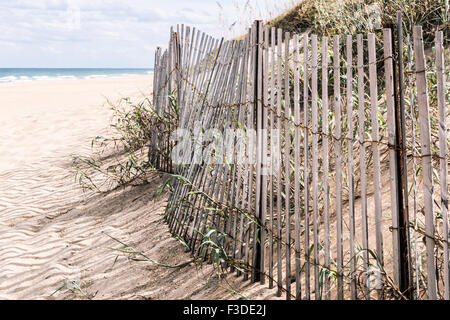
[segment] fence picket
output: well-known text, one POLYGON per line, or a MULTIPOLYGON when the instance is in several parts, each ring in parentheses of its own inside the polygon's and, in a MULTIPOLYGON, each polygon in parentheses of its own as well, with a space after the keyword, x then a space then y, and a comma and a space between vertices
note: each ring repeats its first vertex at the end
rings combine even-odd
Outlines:
POLYGON ((286 257, 286 273, 285 277, 286 293, 286 299, 289 300, 291 296, 291 284, 290 273, 291 268, 290 231, 291 233, 290 225, 291 221, 290 216, 290 179, 291 175, 290 164, 291 143, 290 138, 290 120, 290 107, 290 66, 289 62, 290 52, 290 32, 285 32, 285 68, 284 72, 285 88, 285 94, 284 98, 285 106, 284 114, 285 124, 285 146, 284 153, 285 185, 285 211, 286 257))
MULTIPOLYGON (((411 82, 409 82, 410 104, 410 112, 409 114, 411 122, 411 138, 413 170, 412 188, 413 192, 413 217, 414 231, 413 235, 414 241, 415 263, 415 276, 416 294, 415 298, 419 300, 420 294, 420 284, 419 275, 420 271, 418 269, 419 261, 418 238, 417 199, 417 174, 416 176, 417 169, 416 156, 417 158, 416 139, 415 141, 416 133, 415 127, 416 125, 415 99, 415 95, 413 87, 411 82)), ((412 74, 413 73, 412 68, 412 48, 410 38, 408 34, 407 40, 408 48, 407 52, 408 60, 407 67, 407 71, 412 74)))
POLYGON ((343 259, 342 210, 342 152, 341 115, 340 74, 340 63, 339 36, 335 35, 333 38, 333 60, 334 64, 333 68, 334 82, 334 129, 334 134, 335 168, 336 174, 335 178, 336 184, 336 224, 337 234, 336 238, 337 256, 336 263, 338 300, 344 300, 343 263, 343 259))
POLYGON ((348 158, 347 171, 348 195, 349 202, 348 205, 349 216, 350 250, 350 281, 351 299, 357 299, 356 284, 356 266, 355 243, 355 225, 354 202, 354 180, 353 147, 353 94, 352 96, 353 88, 353 59, 352 52, 353 48, 351 35, 347 35, 346 40, 346 60, 347 64, 346 77, 346 93, 347 107, 346 111, 347 115, 347 154, 348 158))
POLYGON ((318 155, 318 100, 317 96, 318 76, 318 57, 317 36, 312 34, 311 41, 311 52, 312 56, 311 67, 312 72, 311 73, 312 80, 311 81, 311 92, 312 102, 311 106, 312 116, 312 173, 313 203, 313 227, 314 249, 314 276, 315 282, 314 287, 316 300, 320 300, 319 276, 319 236, 318 231, 320 220, 319 222, 318 193, 318 176, 319 172, 318 155))
POLYGON ((301 300, 301 284, 300 271, 301 267, 300 262, 300 249, 301 245, 300 240, 300 196, 300 124, 301 126, 300 117, 300 90, 299 59, 298 35, 294 35, 293 40, 294 50, 293 52, 294 56, 293 60, 294 64, 294 124, 294 168, 295 172, 294 177, 294 202, 295 234, 295 270, 296 292, 296 299, 301 300))
MULTIPOLYGON (((255 103, 256 103, 254 95, 255 85, 254 81, 255 75, 255 66, 257 62, 255 60, 255 54, 257 42, 256 39, 256 29, 254 24, 251 30, 251 52, 249 78, 250 79, 249 86, 249 106, 247 120, 247 145, 248 169, 246 174, 248 175, 248 188, 247 211, 250 215, 253 211, 253 195, 255 194, 253 190, 253 183, 255 166, 254 163, 255 150, 253 149, 255 141, 255 137, 253 135, 255 116, 255 103)), ((250 258, 250 253, 251 235, 254 225, 254 221, 250 221, 248 225, 246 233, 244 262, 246 266, 249 266, 250 258)), ((244 281, 246 281, 250 272, 247 269, 243 277, 244 281)))
POLYGON ((436 60, 437 82, 437 92, 439 116, 439 138, 440 162, 440 179, 441 201, 441 206, 443 221, 443 229, 444 237, 443 241, 444 273, 444 297, 446 300, 450 300, 450 293, 449 254, 449 248, 448 244, 449 238, 448 202, 448 154, 447 135, 445 95, 446 90, 445 87, 446 81, 444 71, 444 56, 443 35, 443 31, 437 31, 435 36, 436 38, 436 60))
POLYGON ((324 285, 325 299, 330 300, 330 281, 329 277, 331 264, 330 239, 330 213, 329 208, 330 204, 329 193, 329 131, 328 120, 329 116, 328 97, 328 71, 329 61, 328 38, 323 36, 322 41, 322 99, 322 127, 323 141, 322 150, 323 172, 323 202, 324 230, 324 268, 326 268, 324 285))
POLYGON ((433 180, 431 150, 431 135, 427 86, 426 75, 426 65, 422 35, 422 29, 419 25, 414 28, 414 40, 415 62, 417 87, 421 89, 417 93, 419 116, 420 137, 421 141, 423 186, 424 207, 426 240, 427 272, 428 299, 433 300, 437 299, 437 295, 434 251, 435 247, 434 234, 435 234, 433 200, 433 180))
POLYGON ((281 135, 282 129, 281 125, 282 109, 281 100, 282 102, 282 37, 283 33, 282 29, 277 29, 277 59, 278 57, 277 66, 277 127, 278 131, 277 140, 277 189, 277 296, 281 296, 282 292, 282 218, 282 185, 281 181, 282 177, 281 166, 282 168, 281 149, 281 135))
POLYGON ((269 193, 269 210, 270 214, 269 233, 269 268, 268 272, 269 284, 269 288, 273 289, 274 275, 273 271, 274 263, 274 199, 275 195, 274 188, 274 176, 275 172, 274 167, 275 161, 275 145, 274 140, 275 136, 274 119, 274 111, 276 107, 275 98, 275 91, 276 55, 275 51, 276 45, 276 30, 273 26, 271 29, 271 59, 272 67, 270 81, 270 151, 270 173, 269 186, 270 184, 269 193))
POLYGON ((310 234, 309 230, 310 222, 309 199, 309 131, 308 127, 309 121, 309 106, 308 102, 309 96, 309 76, 308 69, 309 65, 308 62, 309 54, 308 49, 309 39, 308 34, 305 34, 303 38, 304 77, 303 82, 303 119, 304 135, 303 139, 304 143, 303 153, 304 159, 304 200, 303 198, 304 206, 305 242, 305 299, 310 300, 310 234))
MULTIPOLYGON (((364 64, 364 58, 363 35, 358 33, 357 38, 357 53, 358 85, 358 130, 360 153, 360 178, 361 182, 360 193, 361 199, 360 201, 361 205, 362 229, 361 227, 362 237, 362 247, 364 260, 363 267, 363 272, 366 273, 369 267, 369 255, 368 226, 367 203, 367 186, 366 161, 365 130, 365 97, 364 64)), ((369 290, 365 285, 364 290, 364 296, 366 299, 370 299, 369 290)))
POLYGON ((263 116, 262 149, 262 178, 261 205, 262 207, 260 221, 261 219, 261 237, 260 241, 261 249, 261 255, 260 270, 261 284, 265 284, 265 271, 266 253, 265 255, 266 247, 266 240, 267 234, 266 230, 267 210, 267 198, 268 188, 267 184, 268 166, 268 113, 268 101, 269 97, 268 92, 269 58, 269 28, 267 25, 264 30, 263 57, 263 62, 264 64, 262 77, 263 83, 261 89, 263 97, 263 116))
POLYGON ((265 102, 263 105, 263 95, 262 91, 263 85, 263 53, 264 39, 262 21, 255 21, 255 31, 256 35, 255 42, 255 89, 255 97, 256 137, 256 166, 255 171, 256 175, 255 196, 255 217, 253 246, 252 271, 251 278, 252 282, 261 281, 261 269, 264 269, 263 263, 261 263, 264 256, 261 248, 263 246, 261 233, 264 228, 260 228, 263 224, 263 201, 265 202, 263 183, 264 183, 262 168, 263 164, 264 152, 266 147, 263 143, 263 139, 264 129, 263 122, 265 123, 263 115, 263 110, 265 110, 265 102))
MULTIPOLYGON (((376 244, 377 266, 380 268, 384 268, 383 248, 382 222, 381 190, 380 163, 380 158, 377 141, 379 141, 378 110, 378 99, 377 76, 376 60, 375 41, 375 35, 369 32, 368 37, 369 63, 370 102, 371 106, 371 122, 372 130, 371 135, 372 141, 371 145, 372 147, 373 171, 373 185, 375 214, 376 244)), ((382 298, 382 294, 381 290, 378 290, 379 298, 382 298)))

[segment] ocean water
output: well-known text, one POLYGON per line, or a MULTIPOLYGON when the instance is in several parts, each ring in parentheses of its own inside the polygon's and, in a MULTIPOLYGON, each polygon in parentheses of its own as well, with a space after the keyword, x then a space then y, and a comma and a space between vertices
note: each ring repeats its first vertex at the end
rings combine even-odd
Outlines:
POLYGON ((154 69, 117 69, 95 68, 0 68, 0 83, 17 82, 22 82, 46 80, 56 80, 79 79, 106 78, 109 77, 118 77, 132 75, 143 75, 152 73, 154 69))

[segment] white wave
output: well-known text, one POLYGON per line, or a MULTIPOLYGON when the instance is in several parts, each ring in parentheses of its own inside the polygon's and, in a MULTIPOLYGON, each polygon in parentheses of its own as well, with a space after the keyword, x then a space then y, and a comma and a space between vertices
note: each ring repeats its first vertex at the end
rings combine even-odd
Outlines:
POLYGON ((62 76, 58 76, 57 79, 66 80, 70 80, 77 79, 77 77, 73 75, 66 75, 62 76))
POLYGON ((34 80, 41 81, 46 80, 50 80, 51 78, 52 77, 48 76, 42 75, 44 76, 33 76, 32 79, 34 80))
POLYGON ((2 83, 8 82, 12 82, 17 80, 18 78, 15 76, 5 76, 7 77, 2 77, 0 78, 0 82, 4 82, 2 83))
POLYGON ((84 79, 89 79, 102 78, 106 78, 109 76, 107 75, 101 75, 96 74, 92 75, 89 75, 84 77, 84 79))

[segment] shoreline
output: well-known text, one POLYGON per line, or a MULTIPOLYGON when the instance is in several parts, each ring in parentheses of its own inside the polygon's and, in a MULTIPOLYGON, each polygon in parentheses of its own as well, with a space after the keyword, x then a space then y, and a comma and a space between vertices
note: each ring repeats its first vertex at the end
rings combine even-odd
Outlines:
POLYGON ((0 86, 11 85, 37 84, 56 83, 68 81, 68 82, 81 81, 111 80, 118 80, 116 81, 131 79, 135 79, 149 77, 153 77, 153 72, 146 74, 134 74, 112 75, 94 75, 81 78, 73 76, 47 77, 49 78, 22 80, 17 80, 5 82, 0 81, 0 86))

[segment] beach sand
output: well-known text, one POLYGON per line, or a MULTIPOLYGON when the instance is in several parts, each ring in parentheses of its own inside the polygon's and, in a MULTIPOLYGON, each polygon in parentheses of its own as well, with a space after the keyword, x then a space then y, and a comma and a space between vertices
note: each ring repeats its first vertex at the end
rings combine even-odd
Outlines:
POLYGON ((167 194, 155 199, 153 195, 163 180, 156 173, 148 184, 123 188, 104 194, 84 193, 75 181, 71 165, 71 154, 89 154, 91 141, 94 136, 106 134, 111 113, 106 103, 106 97, 113 102, 122 97, 138 98, 151 92, 151 76, 133 76, 128 78, 48 81, 0 84, 0 97, 0 298, 11 299, 232 299, 240 297, 229 290, 236 290, 252 298, 274 298, 274 291, 258 284, 244 283, 234 275, 229 275, 220 283, 212 266, 190 264, 182 268, 169 269, 150 263, 131 261, 127 256, 111 249, 121 247, 108 234, 144 252, 147 256, 161 263, 172 265, 182 264, 192 259, 180 242, 170 236, 167 225, 161 221, 167 198, 167 194))

